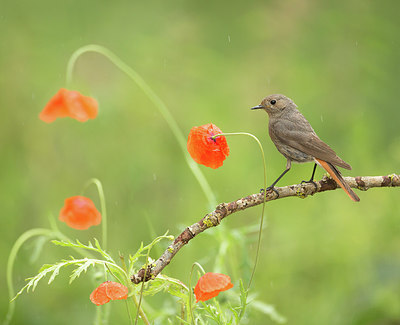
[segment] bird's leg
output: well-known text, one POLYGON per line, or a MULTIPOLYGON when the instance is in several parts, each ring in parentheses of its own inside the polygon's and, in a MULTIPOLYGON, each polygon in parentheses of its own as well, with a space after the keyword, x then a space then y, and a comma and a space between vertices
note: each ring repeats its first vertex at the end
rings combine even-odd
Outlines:
POLYGON ((315 187, 316 191, 318 188, 318 187, 316 183, 314 181, 314 177, 317 165, 317 163, 314 164, 314 165, 312 174, 310 180, 307 181, 303 180, 302 179, 301 184, 306 183, 312 183, 315 187))
POLYGON ((273 190, 277 195, 277 197, 279 197, 279 193, 275 188, 276 183, 290 170, 291 166, 291 161, 288 157, 287 160, 286 168, 283 172, 270 186, 266 188, 266 191, 273 190))
POLYGON ((314 165, 312 174, 310 180, 306 181, 304 180, 300 183, 308 183, 313 182, 314 177, 317 165, 317 163, 314 164, 314 165))

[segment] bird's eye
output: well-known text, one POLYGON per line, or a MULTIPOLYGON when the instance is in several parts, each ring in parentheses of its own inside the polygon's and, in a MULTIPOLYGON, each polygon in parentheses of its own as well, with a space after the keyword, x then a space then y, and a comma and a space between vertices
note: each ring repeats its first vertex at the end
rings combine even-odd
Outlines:
POLYGON ((276 104, 276 100, 272 100, 269 102, 273 105, 276 104))

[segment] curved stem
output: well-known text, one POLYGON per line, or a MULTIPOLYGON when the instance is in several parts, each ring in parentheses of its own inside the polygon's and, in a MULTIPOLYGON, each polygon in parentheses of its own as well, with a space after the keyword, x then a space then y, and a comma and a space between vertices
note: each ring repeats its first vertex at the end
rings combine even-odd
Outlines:
POLYGON ((102 225, 102 246, 104 250, 107 250, 107 242, 108 244, 107 237, 107 215, 106 210, 105 197, 102 185, 100 181, 101 180, 95 179, 97 178, 92 178, 85 184, 84 189, 85 189, 92 184, 96 185, 98 192, 101 207, 102 225))
POLYGON ((196 262, 194 263, 193 263, 190 274, 189 283, 189 307, 191 318, 191 323, 194 324, 195 324, 194 320, 192 304, 192 291, 191 280, 194 268, 196 266, 200 269, 204 276, 205 272, 205 271, 201 265, 197 262, 196 262))
POLYGON ((15 301, 11 301, 15 296, 14 288, 13 283, 13 269, 16 258, 19 250, 26 241, 33 237, 38 236, 54 236, 61 237, 60 234, 49 229, 41 228, 35 228, 29 230, 25 232, 17 239, 12 248, 7 262, 7 276, 6 274, 7 281, 7 285, 9 293, 10 304, 4 321, 3 323, 4 325, 9 324, 13 316, 15 308, 15 301))
POLYGON ((185 158, 188 165, 201 187, 211 207, 216 205, 216 198, 211 188, 199 167, 191 158, 188 153, 186 147, 186 139, 172 115, 165 104, 139 74, 112 52, 106 48, 98 45, 92 45, 88 45, 80 48, 73 53, 68 63, 67 68, 66 81, 67 85, 71 85, 73 68, 78 58, 83 54, 87 52, 93 52, 101 54, 107 58, 117 67, 128 76, 131 80, 137 84, 139 88, 143 91, 158 109, 163 116, 170 128, 183 152, 185 158))
POLYGON ((250 287, 255 273, 255 272, 259 257, 259 255, 261 244, 262 231, 264 218, 265 208, 266 192, 265 190, 267 182, 266 169, 266 164, 264 152, 263 148, 260 142, 257 137, 249 133, 243 132, 237 132, 233 133, 224 133, 218 134, 213 136, 214 139, 219 136, 225 136, 242 135, 249 136, 254 139, 257 143, 259 147, 262 156, 264 176, 264 192, 261 217, 259 230, 257 246, 256 251, 256 255, 254 265, 249 282, 247 288, 248 291, 250 287))

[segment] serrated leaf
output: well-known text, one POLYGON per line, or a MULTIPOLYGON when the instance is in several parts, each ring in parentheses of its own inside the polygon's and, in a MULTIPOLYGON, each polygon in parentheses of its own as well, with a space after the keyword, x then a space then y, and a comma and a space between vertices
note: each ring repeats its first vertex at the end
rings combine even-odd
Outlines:
POLYGON ((154 295, 157 293, 162 291, 167 292, 185 301, 188 299, 188 294, 187 296, 188 289, 182 282, 176 279, 163 275, 159 275, 158 277, 149 283, 149 285, 144 292, 145 295, 154 295))
MULTIPOLYGON (((94 248, 93 243, 92 245, 91 241, 88 241, 88 243, 87 247, 90 248, 94 248)), ((81 242, 77 240, 77 241, 81 246, 85 247, 85 245, 81 243, 81 242)), ((101 250, 100 246, 99 249, 101 250)), ((95 241, 97 241, 96 238, 95 241)))
MULTIPOLYGON (((43 274, 42 276, 35 278, 34 278, 29 282, 32 283, 31 288, 32 286, 32 291, 34 291, 38 283, 44 276, 43 274)), ((29 291, 29 286, 28 289, 29 291)))
POLYGON ((100 254, 109 261, 113 263, 115 263, 111 256, 102 249, 97 239, 95 239, 95 248, 93 245, 89 240, 88 245, 86 245, 82 243, 78 240, 76 240, 76 242, 67 241, 63 241, 53 240, 52 242, 56 245, 57 245, 65 247, 77 248, 89 250, 98 252, 100 254))
POLYGON ((53 266, 53 264, 46 264, 42 265, 42 266, 39 270, 38 272, 40 273, 49 268, 53 266))
POLYGON ((235 308, 231 307, 230 309, 233 314, 233 315, 235 319, 236 324, 239 324, 240 319, 239 316, 238 312, 235 310, 238 308, 235 308))
POLYGON ((144 256, 146 256, 146 254, 141 254, 141 252, 142 252, 144 248, 143 247, 143 242, 141 242, 139 249, 134 253, 136 254, 130 255, 129 256, 130 262, 133 263, 137 261, 139 257, 144 256))
POLYGON ((95 247, 99 249, 100 250, 102 250, 99 242, 95 237, 94 241, 95 239, 95 247))
POLYGON ((77 277, 79 277, 82 272, 85 272, 85 274, 87 270, 90 266, 94 266, 95 265, 94 261, 90 260, 86 260, 86 261, 73 271, 70 277, 70 282, 69 280, 70 285, 77 277))
POLYGON ((56 240, 52 240, 51 242, 56 245, 61 246, 70 246, 72 247, 71 243, 69 242, 56 240))
POLYGON ((59 275, 60 268, 65 265, 64 263, 62 264, 57 265, 57 267, 55 267, 53 272, 49 279, 48 284, 51 284, 54 280, 57 275, 59 275))
POLYGON ((167 232, 163 235, 156 238, 149 244, 145 246, 143 246, 143 242, 141 242, 140 247, 133 255, 129 255, 129 261, 130 259, 129 268, 129 274, 133 273, 134 267, 134 265, 140 257, 148 256, 153 246, 163 239, 173 240, 175 238, 172 236, 168 236, 169 231, 165 231, 167 232), (146 251, 146 253, 142 253, 142 252, 146 251))
POLYGON ((90 266, 101 265, 106 265, 106 263, 110 266, 114 268, 118 269, 118 267, 115 263, 107 262, 102 260, 83 258, 85 259, 78 259, 64 260, 58 263, 52 265, 48 264, 43 265, 38 274, 33 277, 27 279, 28 283, 20 290, 12 300, 13 301, 20 295, 25 291, 29 291, 31 288, 33 292, 41 279, 42 280, 47 274, 52 273, 49 279, 48 284, 54 281, 54 280, 59 274, 61 268, 66 266, 73 265, 78 265, 78 267, 73 271, 71 276, 70 283, 79 276, 82 272, 86 272, 90 266))

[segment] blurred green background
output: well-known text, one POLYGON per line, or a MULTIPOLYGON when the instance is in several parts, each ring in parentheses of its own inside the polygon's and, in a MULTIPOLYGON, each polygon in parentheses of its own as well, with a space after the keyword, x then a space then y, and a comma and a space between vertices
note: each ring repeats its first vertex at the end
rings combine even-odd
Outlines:
MULTIPOLYGON (((109 221, 109 250, 113 255, 134 253, 142 240, 146 243, 167 230, 176 235, 212 210, 186 164, 181 151, 166 122, 142 92, 106 59, 96 54, 86 54, 78 60, 74 75, 74 88, 97 99, 101 105, 98 118, 83 124, 67 118, 45 125, 37 116, 52 95, 65 85, 65 71, 68 58, 80 46, 93 43, 106 46, 139 72, 166 103, 186 136, 192 126, 213 122, 226 132, 251 132, 262 140, 266 154, 269 183, 282 172, 286 162, 267 137, 267 114, 248 110, 269 93, 283 93, 294 100, 322 139, 332 146, 354 169, 344 175, 383 175, 400 172, 399 92, 400 70, 399 2, 363 0, 345 1, 160 1, 23 1, 0 1, 0 107, 2 114, 0 131, 1 189, 0 247, 2 259, 0 274, 2 319, 9 304, 5 278, 7 257, 14 242, 22 232, 35 227, 48 227, 49 213, 56 219, 65 198, 79 194, 84 183, 94 176, 104 185, 109 221)), ((400 324, 400 190, 384 188, 358 193, 362 201, 355 205, 341 190, 323 193, 304 200, 292 198, 269 203, 266 210, 267 226, 263 233, 262 251, 252 292, 262 301, 272 305, 293 324, 400 324)), ((95 285, 85 275, 69 286, 67 271, 50 286, 41 282, 34 293, 25 294, 18 299, 13 324, 91 324, 96 308, 88 298, 95 285)), ((257 146, 248 138, 228 138, 231 152, 223 167, 216 171, 200 166, 216 193, 218 202, 226 202, 257 192, 262 185, 262 166, 257 146)), ((214 239, 218 229, 198 237, 180 251, 164 273, 187 283, 192 262, 200 261, 207 271, 215 271, 215 259, 221 240, 214 239)), ((18 255, 14 276, 15 287, 21 288, 25 278, 34 275, 43 263, 55 262, 72 252, 46 243, 39 258, 32 261, 34 242, 29 242, 18 255)), ((245 244, 226 238, 228 269, 222 270, 231 275, 237 291, 238 280, 247 276, 255 251, 253 234, 245 244)), ((224 233, 236 233, 259 222, 261 208, 257 207, 230 216, 223 223, 224 233)), ((309 177, 313 165, 296 165, 279 185, 293 184, 309 177)), ((100 238, 100 227, 95 227, 86 232, 75 231, 60 223, 59 227, 70 236, 85 242, 94 236, 100 238)), ((175 313, 173 301, 163 295, 146 300, 155 308, 175 313)), ((128 323, 124 304, 113 303, 110 323, 128 323)), ((250 315, 252 324, 273 324, 263 314, 255 312, 250 315)), ((99 205, 95 190, 91 188, 86 193, 99 205)), ((152 254, 154 258, 167 246, 165 241, 152 254)), ((322 177, 322 170, 318 169, 316 178, 322 177)))

